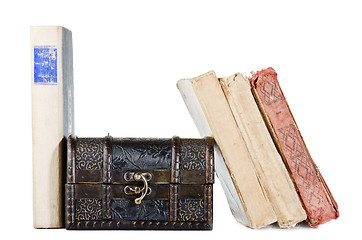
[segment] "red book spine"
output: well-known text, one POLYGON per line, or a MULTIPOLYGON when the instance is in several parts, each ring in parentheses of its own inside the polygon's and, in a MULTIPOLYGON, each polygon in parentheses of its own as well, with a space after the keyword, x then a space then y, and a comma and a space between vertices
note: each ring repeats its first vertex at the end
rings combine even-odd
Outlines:
POLYGON ((264 117, 268 123, 268 127, 272 135, 276 145, 293 180, 307 214, 308 218, 307 220, 311 227, 315 227, 339 216, 338 207, 317 167, 313 161, 308 151, 284 96, 282 92, 277 79, 277 75, 273 68, 269 68, 257 72, 249 79, 255 95, 256 91, 258 104, 264 117))

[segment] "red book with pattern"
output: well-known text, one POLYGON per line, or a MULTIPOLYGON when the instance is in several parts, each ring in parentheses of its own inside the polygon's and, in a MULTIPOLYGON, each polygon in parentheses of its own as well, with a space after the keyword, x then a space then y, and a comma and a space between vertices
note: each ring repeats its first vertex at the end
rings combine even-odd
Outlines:
POLYGON ((293 180, 307 214, 308 218, 307 221, 313 228, 339 216, 338 207, 317 167, 313 161, 308 151, 284 96, 282 92, 277 79, 277 75, 273 68, 269 68, 257 72, 249 79, 252 89, 255 98, 275 143, 293 180))

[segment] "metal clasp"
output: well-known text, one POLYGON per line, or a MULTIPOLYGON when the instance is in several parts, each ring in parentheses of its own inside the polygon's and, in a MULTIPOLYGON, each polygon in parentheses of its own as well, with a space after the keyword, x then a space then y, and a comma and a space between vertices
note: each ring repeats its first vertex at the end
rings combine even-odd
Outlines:
POLYGON ((130 172, 126 172, 124 175, 124 179, 127 181, 134 181, 141 182, 143 183, 143 187, 141 188, 137 186, 131 186, 127 185, 124 189, 124 193, 127 195, 131 195, 140 194, 141 192, 141 196, 135 199, 135 203, 140 205, 145 196, 150 194, 151 190, 148 185, 148 181, 150 181, 152 177, 153 176, 149 173, 142 173, 136 172, 138 173, 130 172))

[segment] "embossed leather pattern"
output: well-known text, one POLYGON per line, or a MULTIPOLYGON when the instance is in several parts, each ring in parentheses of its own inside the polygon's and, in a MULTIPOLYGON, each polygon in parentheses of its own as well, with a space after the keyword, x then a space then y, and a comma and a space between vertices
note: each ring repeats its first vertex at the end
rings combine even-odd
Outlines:
POLYGON ((113 138, 109 136, 102 138, 78 138, 72 135, 68 140, 67 176, 66 193, 66 229, 203 229, 208 230, 212 229, 212 185, 214 181, 213 138, 195 139, 181 139, 177 137, 170 139, 157 139, 113 138), (133 179, 134 174, 141 174, 148 183, 147 188, 143 182, 133 179), (135 201, 143 194, 141 202, 135 201))
POLYGON ((172 143, 170 139, 115 139, 112 144, 113 148, 112 169, 135 169, 140 170, 163 169, 170 169, 171 159, 171 149, 172 143))
POLYGON ((170 205, 168 200, 147 200, 143 201, 140 205, 135 204, 134 201, 128 200, 113 200, 111 207, 112 215, 112 219, 117 220, 144 220, 142 221, 151 220, 164 221, 168 221, 170 217, 169 212, 170 205))

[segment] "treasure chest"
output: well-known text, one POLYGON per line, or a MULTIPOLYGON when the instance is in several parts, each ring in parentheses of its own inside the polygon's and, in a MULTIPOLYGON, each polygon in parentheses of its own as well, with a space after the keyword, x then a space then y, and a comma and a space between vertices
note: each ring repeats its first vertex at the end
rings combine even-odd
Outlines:
POLYGON ((113 138, 109 135, 104 138, 79 138, 75 136, 69 136, 67 146, 67 167, 65 193, 66 229, 176 229, 211 230, 213 221, 212 212, 212 203, 214 176, 214 142, 212 138, 208 137, 200 139, 182 139, 178 137, 167 139, 133 138, 113 138))

